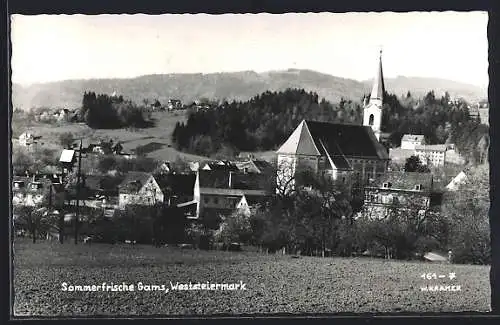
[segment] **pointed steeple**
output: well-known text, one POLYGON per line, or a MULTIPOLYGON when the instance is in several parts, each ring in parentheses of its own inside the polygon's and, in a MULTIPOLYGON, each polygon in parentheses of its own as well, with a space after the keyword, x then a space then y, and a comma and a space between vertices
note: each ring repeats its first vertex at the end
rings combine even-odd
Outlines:
POLYGON ((372 91, 370 97, 370 102, 377 100, 382 101, 385 89, 384 82, 382 66, 382 50, 380 50, 379 65, 377 69, 376 74, 374 80, 372 91))

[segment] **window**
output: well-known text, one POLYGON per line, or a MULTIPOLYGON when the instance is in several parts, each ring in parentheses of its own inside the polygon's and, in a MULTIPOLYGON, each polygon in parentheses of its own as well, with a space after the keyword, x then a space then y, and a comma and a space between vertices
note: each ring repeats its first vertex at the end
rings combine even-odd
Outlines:
POLYGON ((214 204, 218 204, 219 202, 218 198, 214 198, 213 200, 214 204))
POLYGON ((209 203, 209 198, 207 197, 204 198, 204 203, 209 203))
POLYGON ((372 113, 369 118, 369 125, 372 126, 373 126, 374 122, 374 116, 372 113))

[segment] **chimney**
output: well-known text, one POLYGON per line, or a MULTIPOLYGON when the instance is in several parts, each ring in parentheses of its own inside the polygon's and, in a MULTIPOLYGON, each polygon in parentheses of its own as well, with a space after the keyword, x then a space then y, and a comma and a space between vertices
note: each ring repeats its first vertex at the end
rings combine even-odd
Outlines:
POLYGON ((232 176, 233 172, 231 170, 229 173, 229 185, 228 183, 229 188, 232 188, 232 176))

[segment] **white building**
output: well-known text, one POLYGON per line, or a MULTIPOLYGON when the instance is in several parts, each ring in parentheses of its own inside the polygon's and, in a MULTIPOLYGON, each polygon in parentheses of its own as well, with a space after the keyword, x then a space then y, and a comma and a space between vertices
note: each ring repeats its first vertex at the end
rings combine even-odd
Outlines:
POLYGON ((454 177, 446 187, 447 190, 452 191, 456 191, 461 185, 465 184, 467 180, 467 176, 464 171, 462 171, 455 177, 454 177))
POLYGON ((123 181, 119 186, 119 208, 123 209, 128 205, 152 205, 164 202, 164 194, 154 177, 150 173, 135 172, 128 172, 128 173, 123 181))
POLYGON ((401 149, 414 150, 415 150, 416 146, 420 146, 425 145, 425 140, 424 135, 405 134, 402 138, 401 143, 401 149))
POLYGON ((23 132, 19 137, 19 145, 24 146, 29 146, 33 144, 34 142, 34 135, 28 132, 23 132))
POLYGON ((437 167, 444 166, 446 158, 447 146, 443 144, 436 145, 420 145, 415 147, 415 154, 420 158, 421 162, 425 165, 432 165, 433 167, 437 167))

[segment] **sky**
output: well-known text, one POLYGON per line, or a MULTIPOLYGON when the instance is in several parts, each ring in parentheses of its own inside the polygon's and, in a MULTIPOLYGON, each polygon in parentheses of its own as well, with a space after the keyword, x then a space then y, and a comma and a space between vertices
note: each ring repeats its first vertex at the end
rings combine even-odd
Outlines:
POLYGON ((12 81, 23 85, 72 79, 109 78, 127 78, 150 74, 227 72, 252 70, 258 72, 293 68, 308 69, 340 77, 361 80, 373 79, 381 47, 383 51, 384 77, 408 76, 442 78, 486 87, 488 83, 488 67, 487 12, 433 12, 389 13, 319 13, 195 15, 75 15, 63 15, 11 16, 12 68, 12 81))

